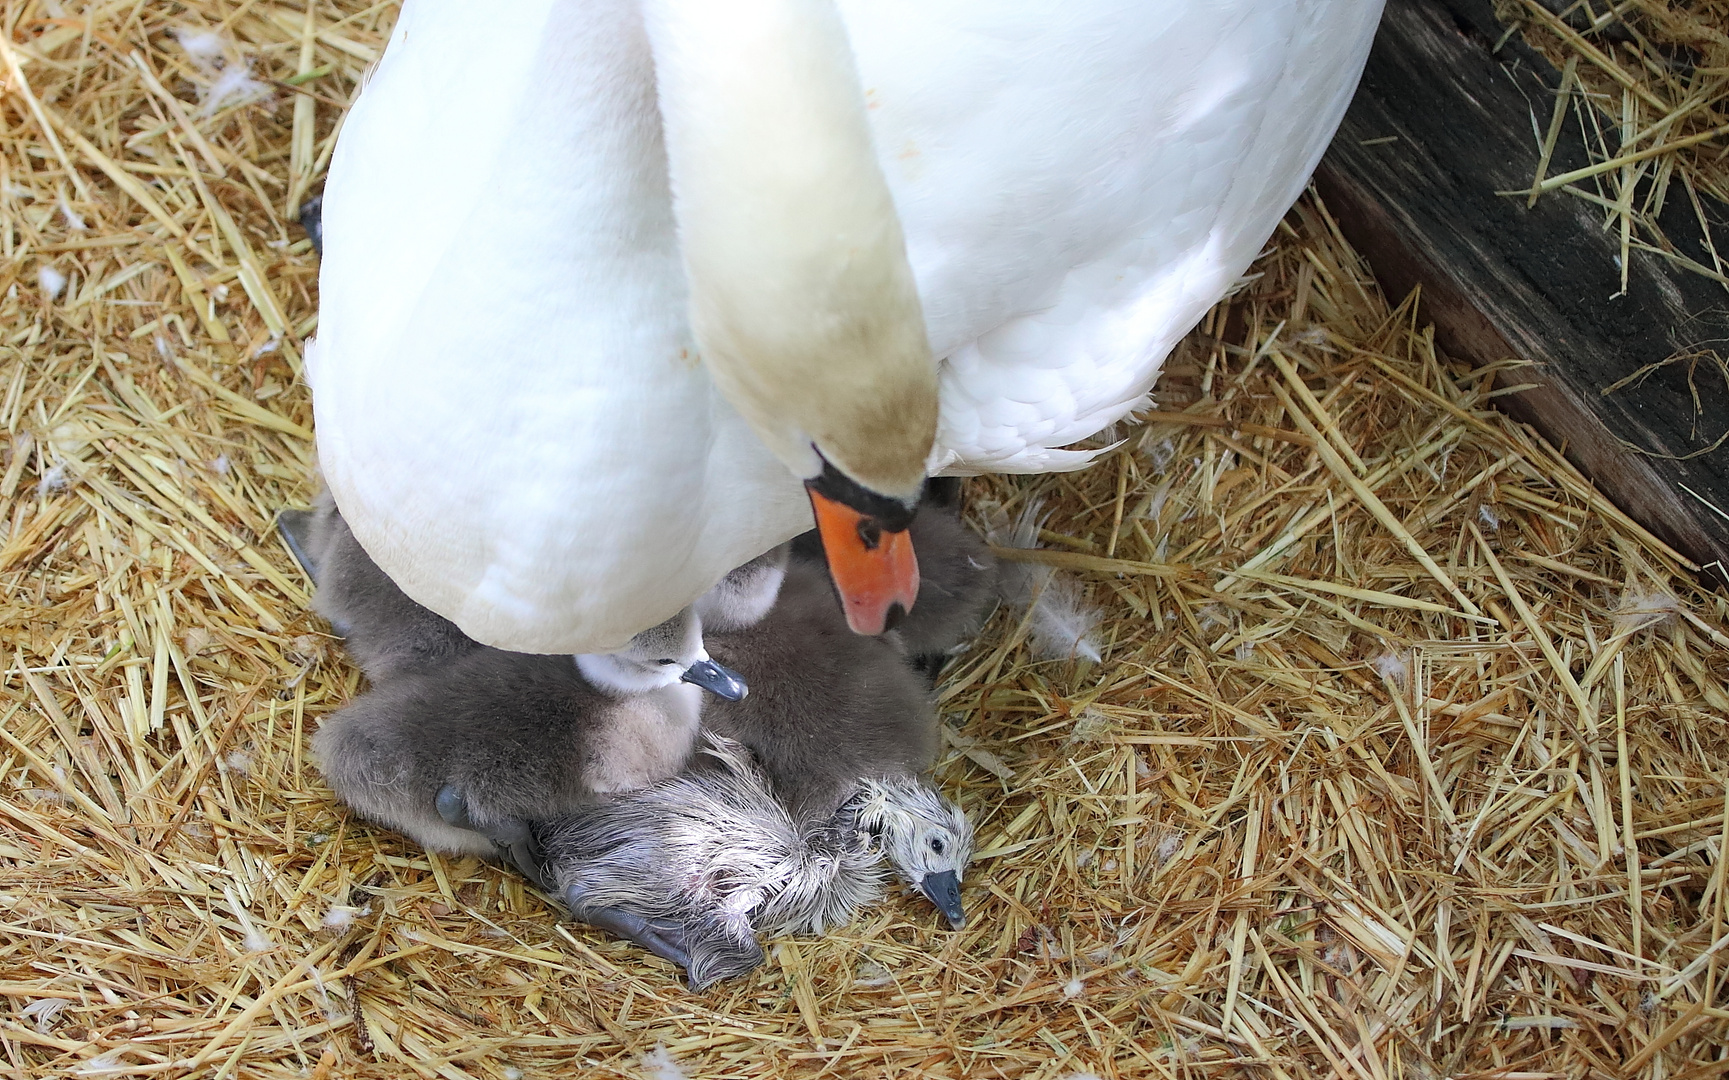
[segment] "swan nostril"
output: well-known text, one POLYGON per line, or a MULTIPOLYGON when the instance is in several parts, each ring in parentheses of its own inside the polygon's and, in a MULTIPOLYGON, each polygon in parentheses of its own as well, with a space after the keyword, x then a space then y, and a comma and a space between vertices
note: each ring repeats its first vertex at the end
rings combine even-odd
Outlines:
POLYGON ((856 528, 857 533, 866 550, 873 551, 881 545, 883 529, 881 524, 874 517, 862 517, 858 522, 856 528))

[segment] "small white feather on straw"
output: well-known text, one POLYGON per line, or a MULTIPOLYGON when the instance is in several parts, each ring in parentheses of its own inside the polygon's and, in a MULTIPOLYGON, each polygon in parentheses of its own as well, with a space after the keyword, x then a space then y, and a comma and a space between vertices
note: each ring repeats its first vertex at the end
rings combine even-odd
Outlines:
POLYGON ((657 1043, 653 1050, 644 1055, 641 1060, 642 1068, 652 1080, 686 1080, 688 1075, 671 1056, 663 1043, 657 1043))
POLYGON ((1382 678, 1391 682, 1401 690, 1408 689, 1410 676, 1408 656, 1389 649, 1372 660, 1372 666, 1382 678))
POLYGON ((1680 610, 1679 602, 1672 594, 1659 588, 1648 589, 1634 584, 1624 592, 1614 610, 1613 635, 1618 636, 1628 635, 1666 623, 1675 617, 1680 610))
MULTIPOLYGON (((1005 601, 1023 610, 1032 609, 1029 623, 1031 651, 1041 659, 1084 659, 1097 663, 1102 657, 1093 633, 1103 617, 1100 609, 1088 600, 1080 581, 1049 566, 1032 563, 1004 563, 999 578, 999 591, 1005 601)), ((990 540, 1000 546, 1030 549, 1038 547, 1037 538, 1044 519, 1041 515, 1042 503, 1036 500, 1029 503, 1011 528, 1004 524, 990 530, 990 540)))
POLYGON ((251 60, 243 55, 235 42, 211 30, 183 27, 174 31, 175 37, 189 58, 207 81, 199 89, 202 104, 197 114, 201 118, 211 116, 229 106, 245 104, 268 97, 271 92, 269 86, 251 77, 251 60))
POLYGON ((67 276, 52 266, 44 265, 38 268, 37 276, 39 286, 49 301, 57 299, 67 283, 67 276))
POLYGON ((47 1034, 54 1026, 61 1012, 71 1003, 67 1000, 60 998, 44 998, 31 1001, 20 1009, 21 1016, 31 1020, 39 1034, 47 1034))

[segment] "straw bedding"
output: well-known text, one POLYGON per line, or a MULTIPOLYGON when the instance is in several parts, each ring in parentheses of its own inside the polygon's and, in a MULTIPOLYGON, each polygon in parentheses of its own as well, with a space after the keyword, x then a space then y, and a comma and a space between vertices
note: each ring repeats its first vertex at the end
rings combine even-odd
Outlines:
POLYGON ((1605 229, 1619 236, 1623 289, 1631 250, 1651 251, 1729 288, 1722 246, 1724 224, 1716 207, 1729 200, 1729 109, 1729 6, 1721 0, 1633 0, 1601 5, 1585 0, 1494 0, 1497 14, 1562 71, 1554 102, 1533 102, 1533 129, 1539 145, 1529 198, 1533 203, 1548 192, 1584 200, 1601 210, 1605 229), (1590 149, 1592 164, 1559 174, 1548 166, 1562 127, 1573 128, 1590 149), (1702 262, 1687 256, 1658 224, 1667 206, 1699 230, 1709 260, 1702 262))
POLYGON ((313 256, 285 213, 317 179, 344 102, 395 15, 391 4, 95 2, 86 17, 47 0, 6 7, 0 381, 4 681, 0 691, 0 1073, 11 1077, 1068 1076, 1473 1077, 1715 1077, 1729 1071, 1723 847, 1729 836, 1729 607, 1540 442, 1492 410, 1489 378, 1438 356, 1407 302, 1384 298, 1313 199, 1296 207, 1240 292, 1213 312, 1172 359, 1154 414, 1111 435, 1117 447, 1079 475, 975 481, 970 512, 999 528, 1039 504, 1038 546, 1005 555, 1052 571, 1043 588, 1097 609, 1087 643, 1057 656, 1035 615, 1006 604, 946 680, 943 782, 978 823, 981 850, 965 886, 972 922, 951 934, 920 903, 899 896, 827 939, 782 941, 754 976, 691 996, 668 966, 576 926, 491 866, 430 857, 336 806, 305 758, 309 732, 360 688, 270 529, 274 509, 311 497, 310 407, 297 369, 315 313, 313 256))

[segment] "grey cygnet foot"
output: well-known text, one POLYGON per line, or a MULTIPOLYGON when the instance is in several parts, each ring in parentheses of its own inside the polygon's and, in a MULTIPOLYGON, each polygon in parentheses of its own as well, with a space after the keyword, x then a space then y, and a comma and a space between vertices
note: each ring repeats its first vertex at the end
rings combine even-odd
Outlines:
POLYGON ((310 531, 312 527, 313 512, 304 510, 285 509, 279 512, 276 524, 279 533, 292 555, 306 574, 316 582, 319 568, 315 559, 311 557, 310 531))
POLYGON ((649 919, 623 908, 586 906, 582 901, 582 893, 576 886, 566 889, 564 899, 574 918, 638 944, 652 954, 688 970, 690 963, 682 925, 669 920, 649 919))
POLYGON ((489 826, 482 826, 474 822, 469 813, 466 797, 455 785, 447 784, 436 795, 436 808, 441 818, 449 825, 478 833, 492 841, 499 848, 501 856, 539 888, 549 892, 556 891, 546 873, 542 854, 527 823, 515 818, 507 818, 489 826))
POLYGON ((311 241, 315 251, 321 258, 322 252, 322 192, 320 194, 302 203, 297 215, 299 222, 311 241))

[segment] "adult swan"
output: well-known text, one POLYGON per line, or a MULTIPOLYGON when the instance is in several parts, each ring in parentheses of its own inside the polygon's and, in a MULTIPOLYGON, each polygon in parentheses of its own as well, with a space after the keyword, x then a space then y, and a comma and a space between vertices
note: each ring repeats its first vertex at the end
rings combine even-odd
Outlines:
POLYGON ((673 614, 738 565, 818 520, 854 629, 872 633, 916 585, 916 563, 900 529, 926 473, 1048 472, 1083 466, 1090 455, 1066 449, 1143 403, 1166 353, 1249 264, 1305 183, 1354 90, 1381 8, 1380 0, 498 0, 408 0, 382 59, 346 121, 325 189, 320 331, 310 357, 321 465, 333 495, 362 545, 409 594, 483 642, 530 652, 601 652, 673 614))

